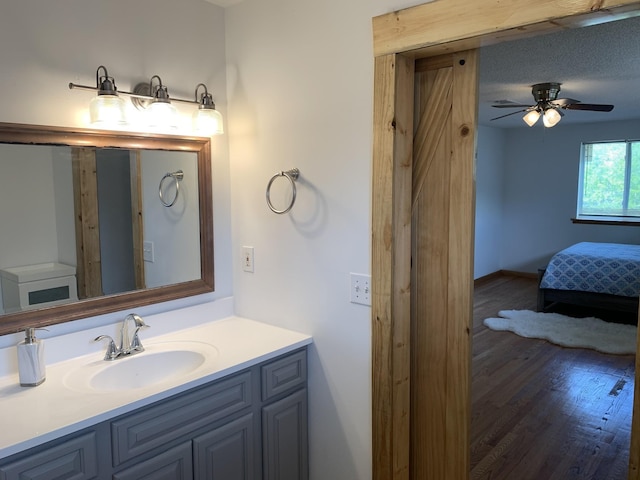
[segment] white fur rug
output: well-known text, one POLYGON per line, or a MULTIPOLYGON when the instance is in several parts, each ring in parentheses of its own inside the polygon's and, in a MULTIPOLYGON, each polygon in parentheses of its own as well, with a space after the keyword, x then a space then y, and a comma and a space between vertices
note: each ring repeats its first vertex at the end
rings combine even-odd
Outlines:
POLYGON ((614 354, 632 354, 636 352, 636 340, 637 326, 606 322, 596 318, 576 318, 554 313, 542 313, 525 310, 506 310, 498 312, 499 318, 486 318, 483 323, 492 330, 505 331, 510 331, 524 337, 543 339, 555 344, 567 347, 584 348, 594 349, 600 352, 614 354))

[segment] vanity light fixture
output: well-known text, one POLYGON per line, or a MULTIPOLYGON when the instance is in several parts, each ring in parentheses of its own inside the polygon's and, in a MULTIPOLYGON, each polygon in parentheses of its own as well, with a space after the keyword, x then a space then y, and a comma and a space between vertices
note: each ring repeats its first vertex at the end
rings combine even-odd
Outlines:
POLYGON ((222 116, 215 108, 212 96, 203 83, 197 85, 194 100, 189 100, 170 97, 167 88, 157 74, 151 77, 150 81, 137 84, 133 92, 117 91, 113 77, 109 76, 105 67, 100 65, 96 72, 96 87, 72 83, 69 83, 69 88, 96 91, 98 95, 90 102, 90 116, 92 125, 109 127, 127 124, 125 113, 124 102, 121 96, 128 96, 136 108, 146 112, 150 128, 175 128, 177 124, 177 111, 172 102, 177 102, 190 104, 199 107, 193 116, 193 127, 200 135, 216 135, 224 133, 222 116), (198 91, 202 86, 204 90, 198 99, 198 91))
POLYGON ((99 126, 113 126, 122 125, 127 124, 124 106, 124 100, 118 96, 117 89, 114 79, 108 75, 107 69, 103 66, 99 66, 96 72, 96 88, 99 92, 91 101, 89 107, 91 124, 99 126), (102 69, 103 75, 100 75, 102 69))
MULTIPOLYGON (((163 84, 161 78, 157 75, 153 75, 149 82, 147 92, 154 98, 149 102, 132 102, 138 107, 145 108, 149 126, 153 128, 166 129, 173 129, 177 127, 177 110, 171 103, 167 87, 163 84), (154 86, 154 79, 157 79, 158 84, 154 86)), ((139 91, 144 84, 139 84, 134 90, 134 92, 139 91)))
POLYGON ((208 91, 206 85, 201 83, 196 86, 195 94, 195 98, 199 105, 198 110, 195 111, 193 115, 193 127, 198 132, 210 135, 224 134, 222 115, 215 108, 212 96, 208 91), (198 100, 198 88, 203 87, 204 91, 198 100))

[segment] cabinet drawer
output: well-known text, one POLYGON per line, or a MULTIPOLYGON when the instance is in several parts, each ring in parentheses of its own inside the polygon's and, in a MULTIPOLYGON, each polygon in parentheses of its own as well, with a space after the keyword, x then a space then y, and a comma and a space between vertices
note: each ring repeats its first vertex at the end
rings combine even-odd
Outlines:
POLYGON ((113 448, 113 465, 116 466, 128 460, 163 444, 250 406, 252 401, 251 384, 251 371, 243 373, 170 400, 146 408, 139 413, 135 413, 114 421, 111 425, 113 448))
POLYGON ((301 350, 288 356, 262 366, 261 368, 262 390, 262 400, 265 401, 278 395, 302 386, 306 384, 307 380, 307 375, 306 350, 301 350))
POLYGON ((167 451, 161 453, 155 457, 113 475, 113 480, 193 480, 192 447, 190 440, 167 451))
POLYGON ((77 480, 86 480, 95 478, 98 474, 97 443, 96 433, 92 431, 41 451, 21 460, 15 461, 0 467, 0 480, 49 480, 53 478, 61 478, 77 480))

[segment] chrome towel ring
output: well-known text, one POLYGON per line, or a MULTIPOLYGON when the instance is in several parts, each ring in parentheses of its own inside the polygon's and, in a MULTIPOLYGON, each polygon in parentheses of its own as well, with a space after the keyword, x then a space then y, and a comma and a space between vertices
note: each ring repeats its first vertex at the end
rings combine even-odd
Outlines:
POLYGON ((158 191, 160 200, 163 206, 168 207, 172 207, 175 203, 178 197, 179 193, 179 182, 183 179, 184 175, 183 170, 179 170, 171 173, 166 173, 162 178, 160 182, 158 191), (173 200, 169 202, 165 201, 163 197, 163 182, 168 178, 172 178, 175 184, 175 192, 173 200))
POLYGON ((272 176, 268 183, 266 190, 266 198, 267 204, 271 211, 277 214, 283 214, 289 212, 293 206, 295 202, 296 198, 296 186, 295 182, 299 177, 300 171, 296 168, 292 169, 278 172, 272 176), (288 179, 291 185, 292 190, 292 194, 291 201, 287 208, 280 210, 276 209, 273 205, 271 201, 270 194, 271 187, 273 183, 278 177, 284 177, 288 179))

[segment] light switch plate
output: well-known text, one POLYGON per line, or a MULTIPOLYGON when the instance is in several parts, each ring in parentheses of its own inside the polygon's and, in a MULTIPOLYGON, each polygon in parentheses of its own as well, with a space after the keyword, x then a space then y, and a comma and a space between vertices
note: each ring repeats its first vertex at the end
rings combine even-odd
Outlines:
POLYGON ((242 246, 242 267, 245 272, 254 273, 254 248, 250 246, 242 246))
POLYGON ((147 262, 154 263, 155 260, 154 255, 154 243, 151 241, 144 241, 143 244, 143 260, 147 262))
POLYGON ((350 275, 350 293, 351 303, 354 303, 371 306, 371 275, 352 273, 350 275))

